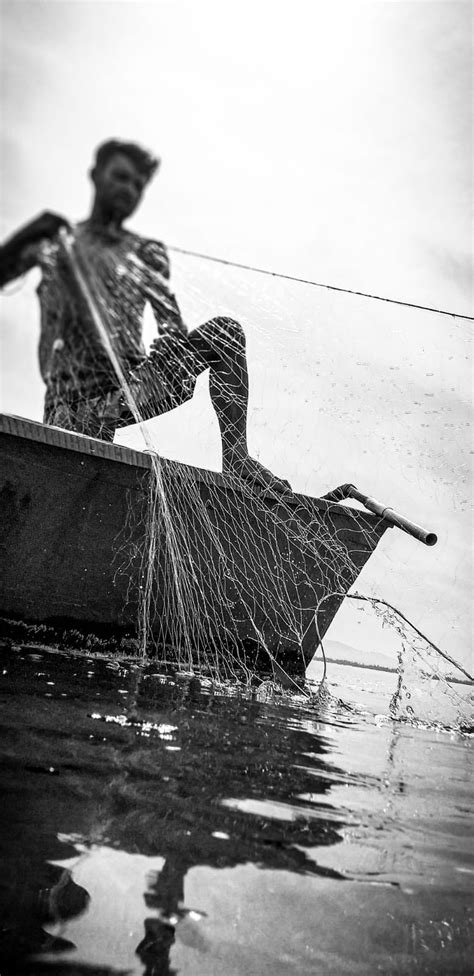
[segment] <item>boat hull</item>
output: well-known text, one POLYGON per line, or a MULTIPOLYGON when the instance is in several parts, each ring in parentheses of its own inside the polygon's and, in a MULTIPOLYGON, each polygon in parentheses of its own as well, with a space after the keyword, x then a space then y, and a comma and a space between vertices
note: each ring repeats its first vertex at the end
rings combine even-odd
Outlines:
POLYGON ((117 641, 136 637, 144 587, 147 582, 150 523, 156 522, 156 550, 145 609, 149 645, 157 654, 190 640, 197 656, 204 646, 233 650, 241 663, 265 671, 272 660, 291 673, 300 673, 308 663, 348 591, 389 525, 377 516, 323 500, 296 495, 293 509, 248 495, 220 475, 168 461, 159 461, 160 492, 151 493, 153 460, 150 455, 6 415, 0 421, 2 527, 0 531, 1 584, 0 611, 4 622, 12 621, 87 634, 117 641))

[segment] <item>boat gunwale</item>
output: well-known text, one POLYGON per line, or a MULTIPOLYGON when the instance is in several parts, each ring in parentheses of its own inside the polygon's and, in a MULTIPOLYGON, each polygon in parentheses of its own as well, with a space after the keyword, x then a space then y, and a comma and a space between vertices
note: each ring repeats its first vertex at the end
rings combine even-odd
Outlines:
MULTIPOLYGON (((153 463, 153 451, 139 451, 133 448, 112 443, 15 415, 0 413, 0 434, 21 438, 51 447, 68 450, 91 457, 146 470, 151 470, 153 463)), ((156 452, 156 456, 166 471, 174 471, 188 478, 192 477, 195 481, 217 486, 233 491, 242 492, 240 485, 220 473, 176 461, 163 457, 156 452)), ((329 502, 324 499, 294 492, 294 496, 305 507, 310 506, 328 514, 339 516, 362 516, 375 526, 384 520, 369 512, 365 508, 343 505, 337 502, 329 502)))
MULTIPOLYGON (((80 434, 23 417, 0 413, 0 434, 5 434, 53 447, 69 450, 92 457, 147 470, 151 470, 153 464, 152 453, 143 451, 80 434)), ((210 485, 215 485, 235 491, 242 491, 238 484, 216 471, 211 471, 178 461, 172 461, 156 453, 156 457, 165 468, 210 485)), ((384 521, 362 508, 354 508, 334 502, 328 502, 323 499, 295 492, 294 497, 301 500, 302 504, 311 504, 322 511, 333 514, 359 514, 374 522, 384 521)))

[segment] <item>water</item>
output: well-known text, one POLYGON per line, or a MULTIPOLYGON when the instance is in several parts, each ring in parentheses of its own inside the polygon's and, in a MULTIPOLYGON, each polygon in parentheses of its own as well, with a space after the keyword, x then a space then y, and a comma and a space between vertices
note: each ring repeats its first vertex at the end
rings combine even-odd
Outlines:
MULTIPOLYGON (((261 686, 251 696, 231 687, 214 689, 190 676, 164 676, 154 667, 145 669, 110 661, 4 647, 1 690, 2 838, 0 974, 120 974, 212 976, 372 974, 472 974, 474 881, 472 742, 469 736, 391 719, 389 706, 398 676, 329 664, 329 695, 317 704, 261 686)), ((473 689, 459 685, 456 690, 467 700, 473 689)))

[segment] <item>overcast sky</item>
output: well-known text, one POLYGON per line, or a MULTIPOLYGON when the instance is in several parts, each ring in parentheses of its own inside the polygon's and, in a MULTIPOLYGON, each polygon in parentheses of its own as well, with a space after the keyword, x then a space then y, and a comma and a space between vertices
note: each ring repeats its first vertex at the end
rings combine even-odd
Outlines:
MULTIPOLYGON (((2 237, 42 209, 54 209, 74 220, 85 217, 91 199, 87 171, 95 145, 111 135, 140 141, 162 156, 162 168, 132 224, 135 230, 176 245, 334 284, 472 315, 470 214, 472 205, 470 4, 454 2, 318 2, 314 0, 237 2, 158 0, 152 3, 85 0, 2 3, 4 130, 1 165, 2 237)), ((441 533, 439 547, 430 551, 399 533, 389 533, 358 588, 390 598, 465 664, 470 660, 469 582, 470 323, 226 269, 172 253, 174 287, 190 328, 219 311, 239 316, 248 333, 252 386, 250 438, 253 451, 301 490, 318 494, 348 479, 441 533)), ((41 419, 42 388, 36 361, 38 318, 35 272, 2 301, 2 410, 41 419)), ((194 401, 151 426, 164 454, 219 468, 219 439, 203 380, 194 401)), ((332 635, 357 645, 352 609, 332 635)))

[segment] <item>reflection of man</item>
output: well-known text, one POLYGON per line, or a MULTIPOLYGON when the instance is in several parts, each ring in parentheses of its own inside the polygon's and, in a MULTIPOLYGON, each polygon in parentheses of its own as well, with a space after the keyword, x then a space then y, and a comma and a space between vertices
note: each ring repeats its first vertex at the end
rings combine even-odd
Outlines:
MULTIPOLYGON (((145 934, 135 951, 145 966, 144 976, 153 976, 159 972, 159 976, 175 976, 176 970, 170 968, 170 952, 175 940, 175 926, 190 913, 184 907, 184 881, 188 868, 193 865, 185 857, 172 860, 166 860, 161 870, 153 876, 149 875, 148 880, 149 887, 144 896, 147 909, 157 913, 144 919, 145 934)), ((205 940, 201 937, 198 942, 205 945, 205 940)))
MULTIPOLYGON (((229 318, 217 317, 189 334, 169 285, 169 262, 164 244, 142 238, 122 227, 125 220, 134 213, 159 162, 135 144, 111 140, 99 146, 91 173, 94 190, 93 206, 89 218, 74 228, 74 253, 114 351, 135 396, 142 417, 146 419, 173 408, 192 396, 197 376, 210 366, 210 395, 221 429, 224 472, 283 491, 288 487, 248 454, 246 431, 248 395, 248 379, 244 333, 239 323, 229 318), (142 342, 142 317, 146 301, 151 303, 160 333, 147 359, 142 342)), ((115 430, 133 420, 123 401, 119 381, 88 308, 77 291, 60 239, 60 228, 70 229, 67 219, 47 211, 19 231, 0 249, 0 285, 5 284, 36 265, 42 268, 42 280, 38 290, 41 308, 40 368, 46 386, 44 422, 111 441, 115 430)))

